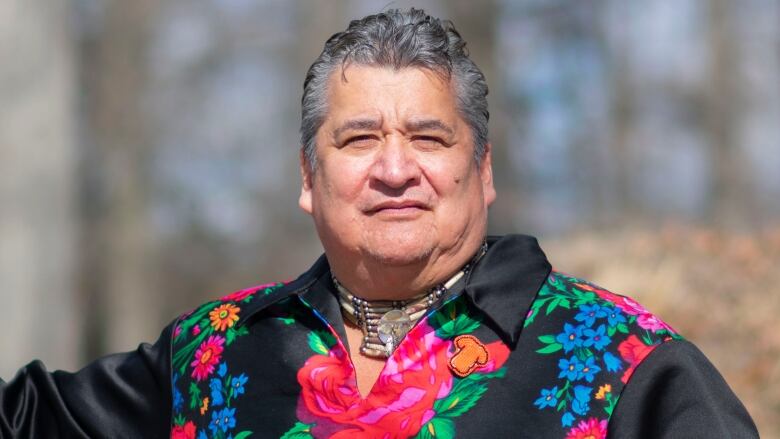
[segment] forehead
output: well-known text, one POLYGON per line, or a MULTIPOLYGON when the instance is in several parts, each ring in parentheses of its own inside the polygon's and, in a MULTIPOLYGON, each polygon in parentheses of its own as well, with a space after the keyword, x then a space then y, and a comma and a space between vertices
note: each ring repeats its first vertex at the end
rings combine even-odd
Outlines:
POLYGON ((456 125, 458 117, 454 90, 449 78, 428 69, 418 68, 394 69, 390 67, 378 67, 352 64, 343 69, 339 68, 329 77, 327 94, 328 108, 325 122, 361 117, 370 117, 379 118, 386 122, 401 121, 418 118, 435 118, 456 125))

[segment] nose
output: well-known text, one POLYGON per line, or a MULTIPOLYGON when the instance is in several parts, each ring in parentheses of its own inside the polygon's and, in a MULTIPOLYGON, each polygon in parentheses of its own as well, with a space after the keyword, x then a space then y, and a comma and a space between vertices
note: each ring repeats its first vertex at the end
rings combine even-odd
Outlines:
POLYGON ((378 154, 371 170, 371 179, 388 187, 394 189, 400 189, 419 182, 421 170, 411 149, 402 138, 397 138, 393 137, 386 140, 378 154))

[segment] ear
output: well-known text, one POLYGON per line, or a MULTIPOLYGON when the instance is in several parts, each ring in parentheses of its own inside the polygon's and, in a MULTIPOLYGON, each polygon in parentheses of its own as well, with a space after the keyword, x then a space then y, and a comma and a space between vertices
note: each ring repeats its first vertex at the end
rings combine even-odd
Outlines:
POLYGON ((303 149, 300 150, 299 157, 300 169, 302 181, 301 187, 301 191, 299 199, 299 206, 302 210, 311 215, 313 211, 312 204, 312 194, 313 172, 309 163, 305 156, 303 149))
POLYGON ((496 192, 494 187, 492 169, 492 145, 488 142, 485 146, 485 150, 481 161, 479 165, 479 171, 483 189, 483 195, 486 206, 490 206, 494 201, 496 197, 496 192))

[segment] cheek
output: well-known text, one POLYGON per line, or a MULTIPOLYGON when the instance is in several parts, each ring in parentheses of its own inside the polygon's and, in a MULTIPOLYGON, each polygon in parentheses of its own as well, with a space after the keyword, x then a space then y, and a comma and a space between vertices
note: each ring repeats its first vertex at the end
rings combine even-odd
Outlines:
POLYGON ((360 195, 364 180, 365 173, 354 163, 345 163, 329 163, 328 166, 322 166, 316 180, 319 185, 319 191, 321 194, 321 202, 334 204, 354 202, 360 195))
POLYGON ((434 162, 425 164, 425 172, 427 179, 434 190, 440 197, 457 198, 464 197, 473 190, 476 173, 469 164, 454 164, 451 162, 434 162))

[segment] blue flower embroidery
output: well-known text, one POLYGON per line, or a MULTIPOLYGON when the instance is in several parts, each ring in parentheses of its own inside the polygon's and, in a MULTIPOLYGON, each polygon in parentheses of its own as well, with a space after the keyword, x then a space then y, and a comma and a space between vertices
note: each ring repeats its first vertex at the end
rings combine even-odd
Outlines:
POLYGON ((587 347, 593 346, 596 349, 600 351, 604 349, 611 341, 610 337, 606 333, 606 327, 602 324, 596 329, 584 329, 583 334, 585 336, 585 340, 583 341, 582 346, 587 347))
POLYGON ((178 373, 174 373, 172 378, 173 400, 173 407, 175 411, 179 411, 182 409, 184 402, 183 396, 176 386, 177 380, 178 382, 179 377, 178 373))
POLYGON ((580 415, 585 415, 589 411, 590 393, 593 388, 579 385, 574 388, 574 398, 572 401, 571 407, 574 412, 580 415))
POLYGON ((582 379, 583 378, 589 383, 593 381, 594 377, 601 369, 595 362, 595 357, 591 356, 592 357, 588 357, 582 366, 578 378, 582 379))
POLYGON ((225 408, 220 411, 216 411, 212 412, 212 419, 208 427, 212 430, 212 434, 216 434, 220 430, 224 433, 230 429, 234 428, 236 424, 235 416, 235 409, 225 408))
POLYGON ((541 396, 533 403, 540 409, 547 407, 554 407, 557 403, 557 399, 556 395, 558 391, 558 387, 556 386, 551 389, 541 389, 541 396))
POLYGON ((581 372, 583 368, 583 363, 575 356, 573 356, 568 360, 564 358, 559 360, 558 366, 560 371, 558 378, 566 378, 571 381, 575 380, 579 377, 581 372))
POLYGON ((573 349, 582 345, 583 341, 581 337, 584 329, 583 325, 577 325, 576 327, 568 323, 564 324, 564 331, 556 336, 556 341, 563 345, 564 352, 569 352, 573 349))
POLYGON ((225 362, 224 362, 219 365, 219 367, 217 373, 220 377, 224 377, 226 375, 227 371, 227 366, 225 362))
POLYGON ((562 417, 561 420, 562 426, 567 427, 573 426, 572 425, 575 418, 574 417, 570 412, 566 412, 562 417))
POLYGON ((604 308, 607 312, 607 317, 608 323, 610 327, 614 327, 622 323, 626 323, 627 320, 620 309, 613 307, 606 307, 604 308))
POLYGON ((580 322, 584 322, 586 326, 591 327, 595 322, 596 318, 602 318, 607 317, 607 311, 597 304, 591 305, 584 305, 580 306, 580 312, 573 318, 580 322))
POLYGON ((603 358, 606 367, 609 372, 616 372, 622 369, 622 364, 620 359, 609 352, 605 352, 603 358))
POLYGON ((211 398, 211 403, 213 407, 219 406, 224 403, 222 382, 220 378, 212 378, 209 383, 211 398))
POLYGON ((233 391, 233 396, 237 396, 245 392, 244 384, 248 381, 248 378, 243 372, 240 376, 232 378, 231 382, 231 386, 233 391))

